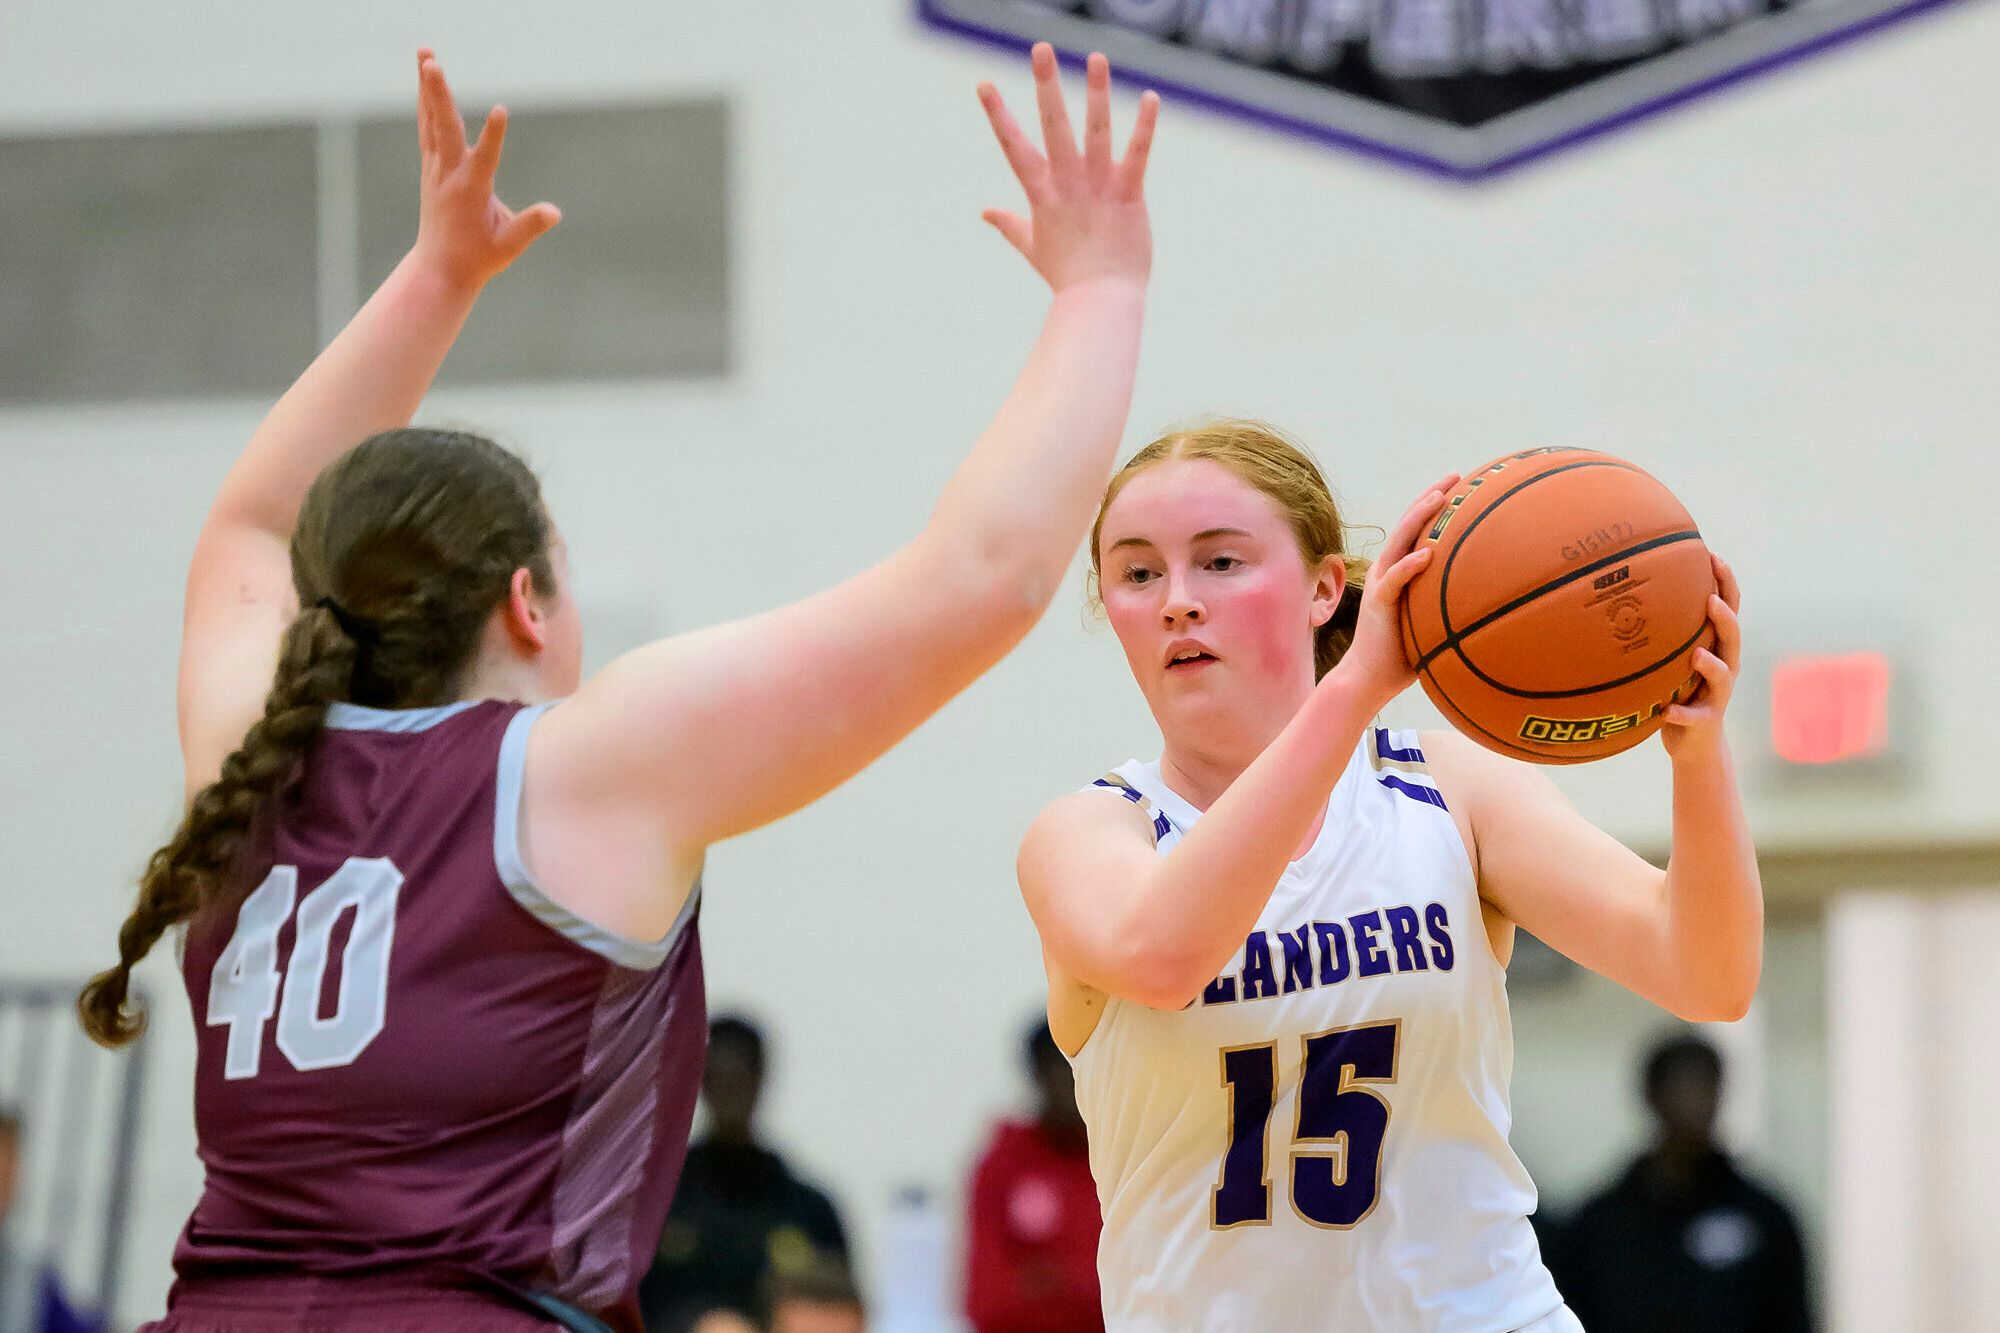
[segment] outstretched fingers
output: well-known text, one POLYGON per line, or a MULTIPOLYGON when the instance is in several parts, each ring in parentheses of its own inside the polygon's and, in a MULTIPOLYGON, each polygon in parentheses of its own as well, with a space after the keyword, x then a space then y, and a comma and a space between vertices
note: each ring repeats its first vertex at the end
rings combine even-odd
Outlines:
POLYGON ((990 208, 982 212, 982 220, 995 228, 1015 250, 1032 261, 1032 223, 1018 215, 1001 209, 990 208))
POLYGON ((550 202, 539 202, 516 215, 502 227, 496 239, 496 244, 509 264, 562 220, 561 211, 550 202))
POLYGON ((448 170, 456 166, 467 150, 464 126, 448 83, 438 62, 433 57, 422 66, 423 91, 430 127, 431 147, 442 168, 448 170))
POLYGON ((1084 160, 1093 181, 1109 178, 1113 165, 1110 66, 1108 59, 1102 53, 1091 53, 1087 63, 1086 117, 1084 145, 1084 160))
POLYGON ((1012 170, 1032 201, 1042 199, 1047 189, 1049 165, 1023 132, 994 85, 982 82, 978 90, 979 99, 995 136, 1012 170))
POLYGON ((1053 171, 1060 174, 1075 168, 1079 161, 1075 138, 1061 88, 1058 63, 1052 45, 1040 43, 1034 47, 1032 61, 1046 157, 1053 171))
POLYGON ((1160 97, 1150 90, 1142 96, 1135 125, 1122 160, 1114 156, 1110 61, 1101 53, 1092 53, 1087 62, 1086 116, 1083 149, 1080 155, 1061 87, 1059 63, 1052 47, 1045 42, 1034 47, 1032 62, 1043 143, 1040 150, 1021 129, 992 83, 979 84, 978 97, 1011 168, 1036 204, 1044 201, 1056 181, 1080 165, 1094 185, 1109 183, 1114 196, 1130 202, 1143 198, 1143 188, 1158 120, 1160 97))
POLYGON ((426 73, 426 66, 435 58, 430 48, 420 48, 418 55, 418 77, 417 124, 419 140, 420 155, 427 158, 434 152, 434 138, 429 100, 429 83, 426 73))
POLYGON ((475 181, 489 188, 496 174, 503 148, 509 117, 505 105, 496 105, 491 109, 471 154, 475 181))
POLYGON ((1141 199, 1160 108, 1160 94, 1149 90, 1142 95, 1137 118, 1124 158, 1116 170, 1120 196, 1128 200, 1141 199))

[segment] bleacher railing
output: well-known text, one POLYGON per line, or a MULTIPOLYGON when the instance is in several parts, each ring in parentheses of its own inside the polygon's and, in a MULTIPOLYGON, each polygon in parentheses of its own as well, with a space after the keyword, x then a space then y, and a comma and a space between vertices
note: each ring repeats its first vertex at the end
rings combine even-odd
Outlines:
POLYGON ((130 1220, 146 1062, 146 1037, 115 1053, 100 1048, 85 1036, 76 1018, 75 999, 84 981, 0 979, 0 1106, 18 1116, 22 1126, 19 1188, 0 1241, 41 1273, 56 1275, 67 1298, 102 1319, 115 1308, 130 1220))

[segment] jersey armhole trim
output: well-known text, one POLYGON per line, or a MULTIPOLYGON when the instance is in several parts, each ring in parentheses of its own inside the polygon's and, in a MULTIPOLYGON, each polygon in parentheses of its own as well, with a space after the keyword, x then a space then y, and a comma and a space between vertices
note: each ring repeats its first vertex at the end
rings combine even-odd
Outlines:
POLYGON ((702 890, 698 881, 690 891, 687 902, 664 937, 653 943, 628 939, 591 923, 550 898, 534 880, 520 847, 520 813, 523 795, 527 744, 533 723, 554 704, 546 703, 523 708, 510 720, 500 744, 497 770, 493 857, 498 875, 513 900, 535 919, 559 935, 623 968, 652 971, 665 961, 692 918, 702 890))
POLYGON ((1154 842, 1156 846, 1172 829, 1173 825, 1165 813, 1157 808, 1152 800, 1115 771, 1095 780, 1085 790, 1101 789, 1121 796, 1130 801, 1151 819, 1154 842))
POLYGON ((329 704, 324 725, 327 730, 413 734, 425 732, 478 705, 480 700, 467 700, 432 707, 409 709, 381 709, 340 701, 329 704))

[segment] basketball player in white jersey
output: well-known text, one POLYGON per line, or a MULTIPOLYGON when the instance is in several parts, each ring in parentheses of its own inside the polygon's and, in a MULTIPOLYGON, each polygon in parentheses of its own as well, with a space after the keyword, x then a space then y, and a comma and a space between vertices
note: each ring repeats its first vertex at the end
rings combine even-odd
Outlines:
POLYGON ((1717 560, 1716 651, 1697 654, 1702 692, 1667 712, 1662 736, 1674 771, 1672 864, 1661 872, 1586 822, 1542 774, 1448 733, 1390 732, 1374 716, 1414 679, 1396 634, 1400 597, 1430 555, 1410 548, 1457 478, 1447 478, 1404 514, 1370 569, 1348 555, 1340 518, 1316 465, 1281 435, 1253 422, 1219 422, 1154 441, 1113 478, 1091 539, 1100 599, 1165 738, 1158 761, 1134 761, 1043 811, 1020 850, 1019 881, 1044 943, 1052 1032, 1072 1058, 1105 1220, 1098 1263, 1111 1332, 1571 1333, 1578 1328, 1542 1263, 1529 1222, 1536 1191, 1508 1144, 1512 1044, 1503 977, 1517 923, 1575 960, 1689 1020, 1735 1020, 1749 1005, 1762 963, 1762 891, 1721 724, 1740 654, 1735 578, 1717 560))

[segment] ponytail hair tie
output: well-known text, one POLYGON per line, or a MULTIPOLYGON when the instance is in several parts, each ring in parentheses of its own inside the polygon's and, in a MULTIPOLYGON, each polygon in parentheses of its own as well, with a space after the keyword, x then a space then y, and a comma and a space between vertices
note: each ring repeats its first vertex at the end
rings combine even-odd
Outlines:
POLYGON ((314 605, 329 612, 339 625, 344 634, 358 645, 367 646, 380 642, 380 632, 373 622, 353 615, 345 610, 331 595, 318 598, 314 605))

